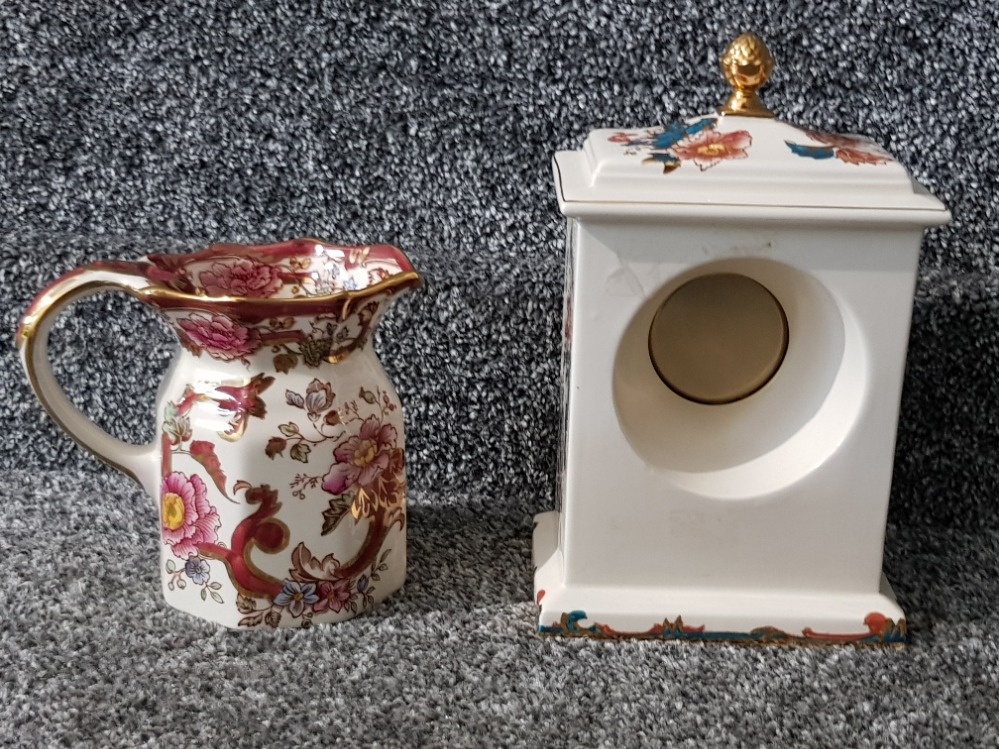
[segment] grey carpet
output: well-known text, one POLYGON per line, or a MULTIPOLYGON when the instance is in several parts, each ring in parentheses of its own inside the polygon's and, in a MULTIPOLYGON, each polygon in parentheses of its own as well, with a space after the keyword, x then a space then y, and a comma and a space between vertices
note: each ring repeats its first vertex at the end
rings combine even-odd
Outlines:
MULTIPOLYGON (((0 354, 3 374, 0 415, 0 746, 466 746, 913 747, 996 746, 999 741, 999 511, 999 401, 998 132, 994 124, 999 91, 999 12, 992 2, 580 3, 128 3, 12 1, 0 4, 0 354), (577 146, 593 127, 651 124, 711 110, 725 94, 714 60, 729 38, 753 28, 769 41, 780 66, 764 98, 785 118, 822 129, 867 133, 885 145, 954 211, 954 222, 926 236, 907 368, 885 565, 908 616, 913 642, 906 650, 807 649, 543 640, 533 635, 529 540, 532 514, 553 506, 563 237, 548 170, 553 150, 577 146), (34 293, 55 276, 91 259, 200 248, 213 241, 262 241, 312 234, 344 243, 389 241, 406 249, 429 282, 387 318, 377 344, 408 408, 411 570, 405 591, 362 619, 303 632, 235 634, 167 609, 155 580, 155 519, 152 504, 126 479, 103 468, 58 433, 31 397, 12 351, 13 328, 34 293)), ((55 335, 53 360, 76 401, 118 437, 142 441, 152 436, 150 389, 167 364, 169 339, 153 315, 129 300, 103 297, 82 303, 63 318, 55 335)))

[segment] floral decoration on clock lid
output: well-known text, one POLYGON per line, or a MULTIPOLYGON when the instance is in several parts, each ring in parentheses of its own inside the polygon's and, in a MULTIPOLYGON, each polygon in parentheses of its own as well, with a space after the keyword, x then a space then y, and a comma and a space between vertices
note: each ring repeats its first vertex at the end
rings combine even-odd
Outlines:
POLYGON ((765 83, 775 65, 769 51, 756 34, 743 34, 730 45, 719 62, 733 92, 725 104, 716 112, 678 123, 633 129, 603 129, 591 131, 581 151, 562 151, 555 155, 555 171, 562 202, 654 203, 904 209, 945 211, 945 207, 912 180, 905 168, 878 144, 862 136, 834 134, 779 121, 761 102, 756 90, 765 83))

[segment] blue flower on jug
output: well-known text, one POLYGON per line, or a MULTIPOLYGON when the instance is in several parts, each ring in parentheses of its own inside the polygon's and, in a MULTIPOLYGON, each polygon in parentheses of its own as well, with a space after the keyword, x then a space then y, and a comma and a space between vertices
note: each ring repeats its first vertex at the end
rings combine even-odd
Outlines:
POLYGON ((274 598, 273 605, 280 607, 286 607, 294 618, 300 617, 304 612, 306 606, 311 606, 319 601, 319 597, 316 593, 316 583, 302 583, 292 580, 285 580, 281 592, 274 598))
POLYGON ((199 585, 204 585, 210 580, 210 568, 207 560, 199 556, 192 556, 186 562, 184 566, 184 572, 187 577, 191 579, 194 584, 199 585))

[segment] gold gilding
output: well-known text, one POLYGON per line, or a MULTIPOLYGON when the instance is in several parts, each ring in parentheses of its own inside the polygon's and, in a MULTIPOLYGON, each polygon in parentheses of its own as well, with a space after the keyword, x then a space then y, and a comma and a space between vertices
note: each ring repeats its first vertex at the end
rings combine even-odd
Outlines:
POLYGON ((774 60, 769 50, 760 37, 752 33, 744 33, 735 39, 728 47, 719 60, 720 67, 727 81, 733 88, 733 92, 720 110, 720 114, 768 118, 774 118, 773 113, 765 107, 756 91, 765 84, 774 67, 774 60))
POLYGON ((134 471, 105 454, 97 452, 94 447, 85 443, 61 416, 60 409, 49 399, 46 391, 42 386, 35 364, 35 345, 39 342, 36 334, 50 314, 59 308, 58 301, 67 303, 76 298, 101 290, 121 289, 131 293, 127 288, 115 286, 107 282, 94 280, 82 283, 62 291, 54 290, 33 310, 33 314, 25 318, 19 329, 16 344, 19 350, 23 349, 24 364, 30 385, 46 412, 59 428, 81 447, 107 465, 129 477, 141 485, 141 481, 134 471))
MULTIPOLYGON (((99 287, 121 291, 142 301, 158 306, 156 302, 166 302, 166 307, 186 308, 185 302, 194 308, 202 308, 209 304, 223 306, 245 304, 258 308, 292 309, 297 306, 314 306, 344 301, 340 316, 346 318, 353 304, 391 289, 419 287, 423 279, 416 271, 407 271, 358 290, 346 290, 327 295, 293 298, 253 298, 234 296, 216 297, 186 293, 164 286, 152 284, 138 289, 121 284, 112 284, 106 281, 87 282, 73 291, 78 292, 99 287)), ((63 299, 62 294, 55 293, 37 305, 22 321, 16 342, 19 348, 33 336, 35 330, 57 300, 63 299)))

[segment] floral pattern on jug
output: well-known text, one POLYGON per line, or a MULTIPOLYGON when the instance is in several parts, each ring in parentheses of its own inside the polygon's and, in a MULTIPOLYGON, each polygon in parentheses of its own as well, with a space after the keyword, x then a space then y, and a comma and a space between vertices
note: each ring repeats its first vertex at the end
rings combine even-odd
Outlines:
MULTIPOLYGON (((412 268, 395 248, 385 245, 348 247, 307 239, 302 239, 275 245, 253 246, 218 244, 199 252, 185 255, 149 254, 138 265, 145 276, 181 293, 213 298, 270 299, 304 299, 328 296, 372 287, 412 268)), ((109 267, 136 266, 128 263, 105 262, 109 267)))
POLYGON ((748 158, 747 150, 752 144, 752 137, 748 131, 742 130, 722 134, 716 130, 717 118, 706 117, 691 123, 675 124, 662 128, 654 128, 641 132, 619 132, 609 137, 609 141, 626 147, 625 154, 634 155, 648 154, 642 162, 662 164, 664 175, 674 171, 685 162, 691 162, 703 172, 726 160, 748 158))
POLYGON ((179 401, 166 403, 162 428, 161 535, 166 548, 165 573, 172 576, 167 588, 183 590, 190 581, 199 591, 200 599, 224 603, 215 565, 220 566, 236 591, 235 604, 243 615, 238 626, 309 626, 317 615, 355 614, 373 604, 391 549, 384 544, 391 528, 405 529, 405 481, 403 451, 399 444, 399 404, 387 391, 360 388, 355 398, 339 399, 330 381, 311 380, 303 392, 286 390, 279 419, 272 418, 261 394, 274 384, 274 376, 257 375, 244 384, 225 384, 205 393, 186 386, 179 401), (252 421, 267 460, 282 465, 285 485, 277 488, 236 479, 230 492, 228 470, 218 457, 218 442, 194 438, 191 413, 199 403, 217 411, 225 427, 214 434, 229 443, 242 439, 252 421), (286 556, 287 572, 283 577, 264 572, 255 555, 284 553, 298 525, 321 526, 320 537, 335 533, 342 523, 371 525, 360 548, 351 560, 325 547, 321 557, 302 540, 286 556), (281 520, 282 493, 301 504, 294 524, 281 520), (244 508, 232 523, 221 523, 219 508, 227 502, 244 508), (174 463, 183 457, 195 463, 186 473, 175 469, 174 463), (311 471, 291 467, 286 461, 308 465, 311 471), (304 417, 285 421, 295 408, 304 417))
POLYGON ((177 335, 182 345, 195 356, 205 355, 221 361, 238 361, 249 366, 249 357, 261 351, 271 351, 274 355, 274 365, 279 371, 286 372, 301 362, 308 367, 316 367, 325 362, 334 362, 356 349, 364 346, 370 335, 376 312, 382 299, 377 299, 367 303, 345 320, 336 315, 320 315, 303 322, 291 317, 269 319, 256 325, 240 322, 225 315, 184 310, 178 313, 167 313, 176 317, 177 335))
POLYGON ((48 365, 34 340, 46 336, 61 304, 96 287, 121 289, 158 308, 177 335, 182 346, 160 389, 156 443, 145 447, 119 444, 78 413, 59 405, 53 383, 35 375, 32 381, 44 405, 80 443, 141 482, 159 506, 161 587, 168 602, 187 612, 233 627, 300 627, 345 619, 367 609, 402 585, 405 574, 406 486, 401 402, 370 346, 372 332, 389 301, 421 281, 401 252, 388 246, 342 247, 307 239, 262 247, 215 246, 188 256, 149 255, 136 261, 103 261, 66 275, 42 293, 26 315, 19 334, 29 375, 48 365))

